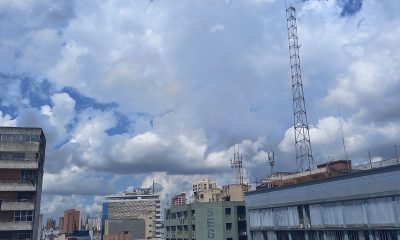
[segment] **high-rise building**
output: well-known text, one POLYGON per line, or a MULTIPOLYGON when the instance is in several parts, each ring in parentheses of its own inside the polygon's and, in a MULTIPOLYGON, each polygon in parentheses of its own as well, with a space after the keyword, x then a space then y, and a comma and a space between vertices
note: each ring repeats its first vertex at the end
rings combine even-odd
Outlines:
POLYGON ((79 231, 80 229, 81 220, 80 215, 80 210, 70 209, 65 211, 64 210, 63 225, 62 232, 68 234, 72 233, 75 231, 79 231))
POLYGON ((53 218, 49 218, 48 220, 47 218, 46 226, 46 230, 50 230, 55 229, 56 223, 56 222, 53 218))
POLYGON ((161 224, 160 201, 159 195, 153 193, 155 192, 150 188, 140 188, 114 195, 105 197, 103 204, 102 215, 102 229, 104 237, 121 234, 123 232, 128 232, 132 234, 132 239, 161 239, 161 230, 162 224, 161 224))
POLYGON ((216 202, 221 201, 222 195, 222 189, 218 188, 215 181, 211 181, 208 177, 203 179, 195 182, 194 181, 192 189, 194 194, 194 201, 199 202, 216 202))
POLYGON ((187 203, 187 194, 184 192, 181 193, 172 197, 171 200, 171 207, 177 206, 184 205, 187 203))
POLYGON ((207 177, 203 179, 195 182, 194 181, 192 189, 194 196, 194 202, 208 202, 231 201, 244 201, 244 193, 250 191, 251 189, 250 185, 244 184, 232 184, 226 185, 221 188, 217 187, 216 182, 211 180, 207 177))
POLYGON ((39 227, 40 205, 41 199, 43 172, 43 166, 45 158, 45 152, 46 140, 43 132, 41 128, 0 127, 0 239, 15 240, 13 239, 37 240, 40 234, 39 227))
POLYGON ((95 231, 100 231, 101 229, 101 215, 94 217, 87 216, 86 220, 85 227, 86 230, 95 231))
POLYGON ((59 218, 59 226, 58 228, 61 232, 63 228, 64 218, 63 216, 59 218))

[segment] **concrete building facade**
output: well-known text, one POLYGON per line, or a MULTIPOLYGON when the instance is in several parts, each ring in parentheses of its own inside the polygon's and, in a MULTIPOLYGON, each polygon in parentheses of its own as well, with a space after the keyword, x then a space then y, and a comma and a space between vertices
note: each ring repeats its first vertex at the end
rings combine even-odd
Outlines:
POLYGON ((199 202, 216 202, 221 201, 222 193, 222 189, 218 188, 215 181, 212 181, 208 178, 204 178, 204 179, 194 182, 192 188, 194 196, 194 201, 199 202))
POLYGON ((62 232, 68 234, 70 234, 76 231, 79 231, 81 226, 81 219, 80 210, 70 209, 65 211, 64 210, 63 225, 62 232))
POLYGON ((194 202, 209 202, 232 201, 244 201, 244 193, 251 190, 251 186, 244 184, 231 184, 223 186, 222 189, 217 186, 216 182, 212 181, 208 178, 204 178, 204 179, 194 182, 192 187, 194 198, 194 202))
POLYGON ((40 234, 39 227, 40 206, 41 198, 43 174, 43 166, 45 158, 46 139, 41 128, 34 128, 0 127, 0 240, 17 240, 21 239, 28 240, 37 240, 40 234))
POLYGON ((160 206, 160 200, 159 195, 155 194, 154 193, 151 188, 143 188, 139 189, 134 189, 131 191, 126 191, 122 193, 105 197, 103 204, 102 215, 102 226, 103 236, 121 234, 124 232, 130 232, 132 235, 132 239, 161 239, 161 227, 162 229, 160 206))
POLYGON ((56 220, 55 220, 52 218, 48 218, 46 222, 46 226, 45 229, 47 230, 51 230, 55 229, 56 225, 56 220))
MULTIPOLYGON (((400 165, 393 165, 377 168, 366 168, 360 171, 355 168, 347 174, 279 186, 263 188, 247 193, 245 198, 247 211, 248 234, 250 240, 373 240, 400 240, 400 165)), ((289 177, 284 177, 285 182, 289 177)))
POLYGON ((170 208, 166 211, 164 224, 165 230, 165 240, 172 240, 183 239, 192 240, 197 239, 206 240, 210 239, 221 240, 247 240, 245 209, 244 202, 228 202, 196 202, 189 204, 170 208))
POLYGON ((172 197, 171 200, 171 205, 172 207, 177 206, 183 205, 187 204, 187 194, 184 192, 181 193, 172 197))

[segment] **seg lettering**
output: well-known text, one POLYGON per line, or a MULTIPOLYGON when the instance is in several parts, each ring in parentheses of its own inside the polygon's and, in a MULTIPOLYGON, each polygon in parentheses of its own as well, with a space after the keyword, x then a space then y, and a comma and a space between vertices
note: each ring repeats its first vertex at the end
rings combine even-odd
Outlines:
POLYGON ((214 226, 215 228, 214 221, 214 213, 212 208, 209 208, 207 211, 207 223, 208 237, 209 239, 213 239, 215 236, 215 231, 214 226))

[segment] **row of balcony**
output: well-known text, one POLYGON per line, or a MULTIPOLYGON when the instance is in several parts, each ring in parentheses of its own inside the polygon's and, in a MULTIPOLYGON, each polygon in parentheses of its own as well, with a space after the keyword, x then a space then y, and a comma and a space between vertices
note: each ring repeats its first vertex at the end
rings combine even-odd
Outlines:
POLYGON ((32 222, 6 222, 0 221, 0 231, 18 231, 31 230, 33 229, 32 224, 33 226, 32 222))
POLYGON ((37 160, 33 159, 22 159, 20 160, 0 160, 0 169, 38 169, 39 164, 37 160))
POLYGON ((0 192, 4 191, 8 192, 23 191, 36 191, 36 184, 31 181, 10 180, 9 180, 0 180, 0 192))
POLYGON ((7 211, 26 210, 34 210, 35 204, 33 200, 32 199, 28 200, 10 200, 8 201, 0 200, 0 211, 7 211))

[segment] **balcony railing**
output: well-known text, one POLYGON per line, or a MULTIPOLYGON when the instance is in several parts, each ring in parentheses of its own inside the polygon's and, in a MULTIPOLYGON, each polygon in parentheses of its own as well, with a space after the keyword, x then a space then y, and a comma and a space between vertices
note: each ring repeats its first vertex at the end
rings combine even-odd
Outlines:
POLYGON ((10 221, 0 220, 0 231, 17 231, 32 230, 32 222, 18 222, 10 221))
POLYGON ((375 162, 372 162, 367 164, 357 165, 352 167, 352 169, 357 170, 367 170, 377 168, 385 167, 395 165, 400 165, 400 163, 398 159, 397 158, 393 158, 391 159, 387 159, 375 162))
POLYGON ((38 166, 38 161, 34 159, 25 159, 21 160, 11 159, 5 159, 1 160, 0 158, 0 169, 37 169, 39 165, 38 166))
POLYGON ((23 181, 14 181, 4 180, 0 180, 0 191, 35 191, 36 189, 36 183, 23 181))
POLYGON ((35 205, 33 199, 19 199, 17 200, 5 200, 7 201, 0 200, 0 210, 3 211, 8 211, 27 210, 34 210, 35 205))

